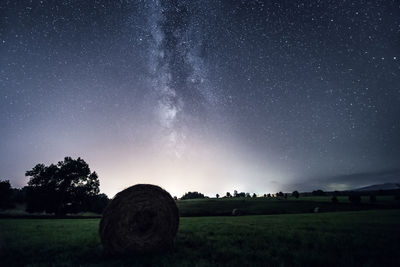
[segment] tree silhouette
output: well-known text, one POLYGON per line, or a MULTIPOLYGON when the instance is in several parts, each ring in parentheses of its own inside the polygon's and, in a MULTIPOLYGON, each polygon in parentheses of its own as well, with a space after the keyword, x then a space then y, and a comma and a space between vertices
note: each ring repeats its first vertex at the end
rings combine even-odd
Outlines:
POLYGON ((218 199, 220 195, 218 194, 216 194, 216 198, 218 199))
POLYGON ((9 180, 3 180, 5 181, 0 180, 0 209, 4 209, 11 208, 13 207, 12 200, 12 189, 9 180))
POLYGON ((227 198, 231 198, 232 196, 229 191, 228 193, 227 191, 226 196, 227 198))
POLYGON ((299 198, 300 195, 298 191, 297 190, 292 192, 292 196, 296 198, 299 198))
POLYGON ((188 192, 184 194, 181 198, 181 200, 190 199, 198 199, 205 198, 205 196, 203 194, 196 191, 192 192, 188 192))
POLYGON ((236 196, 237 198, 242 197, 246 197, 246 194, 243 192, 239 192, 241 193, 236 193, 236 196))
POLYGON ((233 197, 238 197, 238 192, 239 191, 235 190, 234 191, 233 197))
POLYGON ((96 172, 91 172, 87 163, 82 158, 73 159, 70 157, 65 157, 63 161, 58 162, 57 165, 53 164, 46 166, 43 164, 38 164, 29 171, 24 174, 29 177, 27 192, 27 211, 45 211, 50 213, 65 214, 68 210, 70 206, 82 206, 83 203, 87 202, 99 193, 99 180, 96 172))
MULTIPOLYGON (((83 210, 86 210, 98 213, 102 213, 110 201, 106 194, 100 194, 92 196, 85 198, 85 202, 83 202, 84 206, 83 204, 83 210)), ((78 209, 77 212, 81 211, 82 209, 78 209)))

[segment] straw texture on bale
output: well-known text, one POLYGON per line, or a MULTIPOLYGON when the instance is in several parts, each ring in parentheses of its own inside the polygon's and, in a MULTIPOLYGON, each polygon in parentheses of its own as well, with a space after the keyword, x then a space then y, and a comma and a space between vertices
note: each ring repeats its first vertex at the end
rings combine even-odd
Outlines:
POLYGON ((101 219, 100 224, 99 232, 104 251, 108 255, 118 255, 136 253, 141 253, 161 251, 170 249, 173 245, 179 224, 179 214, 177 206, 175 202, 168 192, 158 186, 147 184, 139 184, 130 187, 118 193, 106 208, 101 219))

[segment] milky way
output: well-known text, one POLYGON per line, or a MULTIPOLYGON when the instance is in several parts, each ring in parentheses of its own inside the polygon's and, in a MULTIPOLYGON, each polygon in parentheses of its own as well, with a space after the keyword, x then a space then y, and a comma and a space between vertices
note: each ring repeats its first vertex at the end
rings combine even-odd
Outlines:
POLYGON ((201 32, 199 22, 193 18, 191 6, 179 1, 171 1, 165 2, 155 1, 146 3, 145 8, 147 12, 149 34, 147 39, 149 50, 149 72, 152 78, 150 88, 154 88, 158 97, 158 113, 161 126, 166 130, 167 144, 172 144, 175 150, 175 154, 179 156, 184 145, 186 135, 185 127, 189 123, 195 123, 190 119, 196 119, 197 124, 204 123, 198 115, 204 113, 211 104, 218 102, 216 91, 208 82, 206 68, 199 54, 204 42, 199 36, 201 32))
POLYGON ((343 189, 383 182, 399 181, 400 152, 400 6, 395 1, 134 1, 0 1, 0 179, 10 179, 13 186, 20 187, 26 184, 24 172, 39 162, 50 163, 60 160, 65 156, 82 157, 99 173, 102 191, 112 195, 122 188, 140 182, 155 183, 178 195, 190 190, 197 190, 210 195, 236 190, 260 193, 275 192, 279 190, 343 189))

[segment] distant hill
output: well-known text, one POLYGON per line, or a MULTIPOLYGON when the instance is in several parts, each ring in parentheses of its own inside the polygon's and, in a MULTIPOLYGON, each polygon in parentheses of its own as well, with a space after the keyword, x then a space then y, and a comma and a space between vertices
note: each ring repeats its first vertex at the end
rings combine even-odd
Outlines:
POLYGON ((366 191, 370 191, 387 190, 391 190, 400 189, 400 184, 398 183, 382 183, 384 184, 380 184, 372 185, 360 188, 352 190, 353 191, 359 191, 361 192, 366 191))

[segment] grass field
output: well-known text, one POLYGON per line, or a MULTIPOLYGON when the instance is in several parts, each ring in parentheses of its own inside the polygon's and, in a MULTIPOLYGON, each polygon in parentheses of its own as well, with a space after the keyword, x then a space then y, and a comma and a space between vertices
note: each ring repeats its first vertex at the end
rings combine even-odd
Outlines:
MULTIPOLYGON (((347 196, 339 196, 338 199, 339 202, 335 204, 331 202, 331 196, 308 196, 299 198, 289 197, 288 199, 266 198, 261 197, 255 198, 221 198, 219 199, 213 198, 182 200, 177 201, 181 217, 216 216, 224 216, 231 215, 233 209, 240 209, 245 215, 260 215, 283 214, 306 213, 313 212, 317 206, 320 212, 345 211, 371 210, 380 209, 400 209, 400 201, 395 200, 395 196, 377 196, 377 203, 370 203, 368 196, 363 196, 360 204, 355 205, 350 203, 347 196)), ((33 217, 41 218, 55 216, 50 214, 36 213, 27 213, 25 210, 25 205, 17 205, 16 208, 9 210, 0 210, 0 218, 10 218, 33 217)), ((97 214, 88 212, 82 212, 77 214, 69 214, 68 217, 101 217, 101 214, 97 214)))
POLYGON ((291 196, 287 199, 265 198, 227 198, 217 199, 213 198, 207 199, 179 200, 177 204, 179 208, 181 216, 210 216, 231 215, 233 209, 241 209, 245 214, 252 215, 260 215, 296 213, 304 213, 313 212, 315 207, 319 207, 319 212, 344 211, 369 210, 374 209, 400 208, 400 202, 395 200, 394 196, 378 196, 376 203, 370 203, 368 196, 363 196, 361 204, 355 205, 349 202, 347 196, 339 196, 337 204, 331 203, 331 196, 313 196, 311 197, 301 197, 297 199, 291 196))
POLYGON ((2 266, 21 265, 51 265, 55 266, 76 265, 99 265, 130 266, 134 265, 157 266, 171 265, 188 266, 228 265, 265 266, 400 266, 400 210, 368 211, 307 214, 268 215, 234 217, 201 217, 181 218, 180 226, 174 250, 168 253, 120 258, 104 258, 97 234, 99 219, 0 219, 0 257, 2 266))

